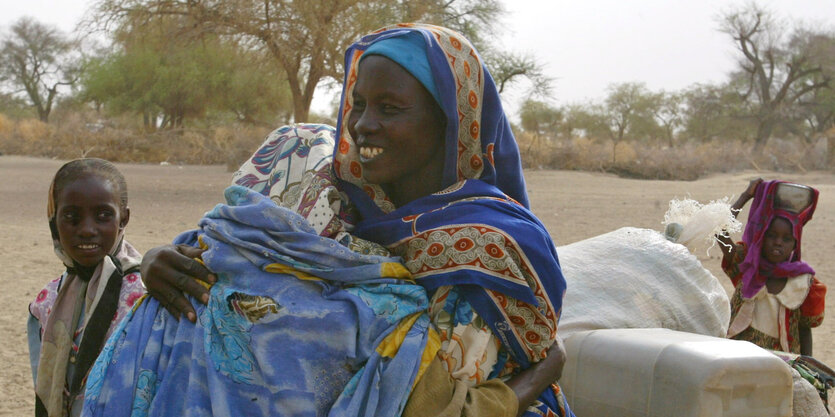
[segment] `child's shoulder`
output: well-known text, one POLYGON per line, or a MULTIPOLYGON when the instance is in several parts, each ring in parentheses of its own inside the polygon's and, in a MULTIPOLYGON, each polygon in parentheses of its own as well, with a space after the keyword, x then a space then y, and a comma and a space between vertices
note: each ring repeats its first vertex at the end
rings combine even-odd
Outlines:
POLYGON ((131 307, 136 300, 147 292, 143 282, 142 282, 140 273, 138 271, 125 274, 122 279, 121 300, 131 307))
POLYGON ((29 309, 31 314, 39 320, 43 320, 48 316, 57 297, 64 274, 52 280, 45 285, 36 296, 36 297, 30 304, 29 309))

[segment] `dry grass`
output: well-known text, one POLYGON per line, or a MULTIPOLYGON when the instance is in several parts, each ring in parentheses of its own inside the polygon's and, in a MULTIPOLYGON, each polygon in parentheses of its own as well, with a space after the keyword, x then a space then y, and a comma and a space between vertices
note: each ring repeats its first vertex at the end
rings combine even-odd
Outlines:
MULTIPOLYGON (((70 112, 52 124, 46 124, 34 119, 15 120, 0 113, 0 154, 20 155, 64 159, 87 156, 104 158, 115 162, 162 163, 196 165, 225 164, 231 171, 247 159, 258 146, 270 129, 266 127, 235 125, 146 132, 140 127, 116 120, 101 121, 88 113, 70 112)), ((612 142, 582 137, 554 140, 521 132, 517 136, 525 168, 607 172, 626 178, 674 180, 695 180, 709 173, 732 172, 749 169, 791 172, 826 169, 827 145, 825 139, 809 145, 799 141, 771 139, 761 157, 751 157, 751 145, 737 141, 683 142, 671 148, 660 144, 623 141, 616 146, 614 159, 612 142)))
POLYGON ((72 114, 60 121, 60 128, 33 119, 13 120, 0 114, 0 154, 22 155, 62 159, 69 159, 81 157, 97 157, 117 162, 162 163, 198 165, 225 164, 231 167, 237 167, 256 149, 270 129, 263 127, 238 125, 199 129, 166 130, 146 133, 139 129, 101 124, 72 114))
POLYGON ((709 173, 735 172, 746 169, 769 170, 784 172, 805 172, 809 170, 827 169, 826 150, 826 140, 820 140, 811 145, 800 142, 777 139, 770 140, 762 154, 756 157, 752 156, 752 145, 744 142, 717 139, 707 142, 684 142, 672 147, 652 144, 623 141, 616 146, 614 159, 612 142, 595 140, 583 137, 561 140, 550 140, 541 137, 537 138, 524 132, 517 135, 523 162, 527 169, 552 169, 607 172, 628 178, 662 180, 695 180, 709 173))

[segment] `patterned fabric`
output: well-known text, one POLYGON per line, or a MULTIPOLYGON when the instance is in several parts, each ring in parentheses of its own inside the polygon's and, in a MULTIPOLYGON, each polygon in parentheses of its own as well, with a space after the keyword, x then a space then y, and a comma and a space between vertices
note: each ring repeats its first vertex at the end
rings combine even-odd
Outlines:
POLYGON ((78 409, 84 397, 84 387, 88 371, 101 345, 96 346, 96 341, 102 341, 111 333, 118 322, 146 290, 137 274, 131 273, 141 263, 141 254, 124 239, 124 231, 120 231, 108 255, 95 268, 90 279, 86 280, 79 276, 73 261, 63 250, 55 224, 56 206, 53 189, 54 181, 50 185, 47 210, 55 254, 68 269, 62 276, 46 285, 29 307, 30 313, 40 324, 39 334, 28 334, 30 349, 38 348, 37 360, 32 362, 35 367, 36 415, 66 416, 78 409))
POLYGON ((320 237, 302 216, 278 206, 261 194, 237 185, 226 190, 227 205, 218 205, 200 221, 200 230, 181 236, 177 242, 195 244, 208 248, 201 258, 219 279, 211 289, 208 307, 197 303, 198 323, 174 319, 154 299, 147 299, 125 320, 108 343, 90 374, 84 416, 191 416, 195 415, 332 416, 399 415, 413 384, 435 356, 439 345, 437 333, 430 329, 426 291, 414 283, 408 271, 395 258, 358 254, 328 238, 320 237))
MULTIPOLYGON (((441 335, 441 358, 452 375, 473 385, 490 378, 510 375, 542 359, 555 337, 565 285, 554 246, 546 230, 529 210, 518 150, 492 79, 478 54, 464 37, 447 29, 423 24, 403 24, 382 29, 362 39, 347 49, 345 78, 337 124, 338 141, 334 153, 334 168, 340 183, 362 218, 352 234, 381 244, 401 257, 418 282, 432 294, 430 314, 441 335), (427 56, 440 96, 440 104, 447 120, 443 182, 444 190, 395 208, 381 188, 365 180, 356 145, 345 124, 353 106, 352 92, 357 80, 359 62, 365 50, 376 42, 410 33, 419 33, 426 43, 427 56)), ((558 408, 560 393, 549 388, 530 413, 570 415, 570 410, 558 408)))
MULTIPOLYGON (((824 317, 826 286, 815 277, 811 277, 806 295, 799 306, 791 306, 787 307, 781 303, 779 313, 771 317, 774 322, 771 326, 776 327, 779 334, 775 336, 751 326, 747 325, 742 329, 730 330, 728 336, 735 339, 748 341, 767 349, 796 353, 800 353, 799 326, 816 327, 822 323, 824 317)), ((739 267, 745 258, 748 251, 744 242, 740 242, 738 247, 733 256, 723 259, 722 268, 730 278, 735 288, 731 301, 731 324, 740 321, 744 325, 750 324, 751 320, 742 321, 740 314, 745 314, 744 307, 756 308, 756 301, 764 297, 770 296, 764 286, 754 297, 748 298, 742 296, 743 277, 739 267)))
POLYGON ((814 274, 814 270, 807 264, 801 260, 801 247, 802 227, 811 219, 816 207, 819 191, 813 188, 812 203, 800 213, 795 213, 775 207, 775 201, 777 186, 784 181, 775 180, 761 183, 757 186, 743 235, 743 242, 751 249, 739 266, 741 273, 741 295, 746 298, 752 298, 765 285, 766 277, 771 276, 783 278, 796 276, 802 274, 814 274), (778 265, 773 265, 761 255, 761 249, 766 232, 776 217, 784 218, 791 223, 793 235, 796 241, 795 249, 790 259, 778 265))
POLYGON ((248 161, 243 164, 233 176, 233 184, 244 186, 267 196, 280 206, 287 208, 303 216, 320 236, 333 237, 339 232, 351 230, 351 221, 343 209, 342 199, 337 189, 332 170, 332 161, 334 128, 326 125, 308 124, 297 124, 279 128, 269 134, 261 146, 248 161))
MULTIPOLYGON (((49 282, 38 294, 35 299, 29 306, 30 313, 38 323, 39 332, 28 334, 30 348, 41 346, 46 325, 63 285, 67 281, 68 273, 65 272, 58 278, 49 282)), ((122 279, 122 285, 119 293, 116 313, 111 322, 105 337, 109 337, 120 321, 124 318, 134 305, 146 292, 138 272, 127 273, 122 279)), ((73 333, 69 355, 73 357, 77 356, 81 342, 81 337, 85 329, 86 320, 81 317, 79 325, 73 333)), ((67 405, 70 409, 74 405, 83 403, 84 393, 83 388, 74 399, 68 401, 67 405)), ((38 354, 35 371, 42 365, 38 354)), ((51 365, 44 363, 45 370, 51 365)))

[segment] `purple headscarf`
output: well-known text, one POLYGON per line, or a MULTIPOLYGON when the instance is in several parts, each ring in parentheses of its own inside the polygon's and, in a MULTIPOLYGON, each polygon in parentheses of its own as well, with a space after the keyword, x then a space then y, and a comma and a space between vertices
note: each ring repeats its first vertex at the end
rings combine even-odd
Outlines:
POLYGON ((813 188, 811 203, 799 213, 793 212, 775 207, 774 203, 778 184, 785 182, 777 180, 761 183, 757 186, 743 235, 743 241, 747 248, 746 257, 740 265, 740 271, 742 275, 742 283, 741 290, 743 298, 753 298, 765 284, 767 277, 787 278, 804 274, 814 274, 814 270, 806 263, 801 260, 801 243, 802 227, 811 219, 816 207, 819 191, 813 188), (764 237, 772 222, 776 217, 785 218, 792 226, 792 234, 796 241, 795 248, 789 260, 778 264, 773 264, 762 257, 761 252, 764 237))

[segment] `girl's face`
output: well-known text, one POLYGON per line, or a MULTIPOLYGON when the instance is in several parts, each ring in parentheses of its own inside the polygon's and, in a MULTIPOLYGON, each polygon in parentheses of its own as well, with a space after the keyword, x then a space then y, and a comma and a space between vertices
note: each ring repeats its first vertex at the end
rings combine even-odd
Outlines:
POLYGON ((129 211, 126 207, 123 214, 120 209, 120 203, 117 190, 112 183, 96 175, 86 175, 66 185, 56 196, 56 224, 61 245, 65 253, 81 266, 91 267, 97 265, 113 247, 120 232, 128 223, 129 211))
POLYGON ((796 241, 792 232, 792 226, 790 222, 784 218, 776 217, 772 222, 765 234, 762 247, 761 254, 768 261, 775 264, 788 261, 795 248, 796 241))
POLYGON ((419 81, 399 65, 385 57, 373 55, 363 59, 353 93, 353 106, 347 122, 349 132, 359 147, 364 178, 371 183, 379 184, 395 192, 389 197, 399 197, 398 205, 440 190, 443 176, 445 118, 432 96, 419 81))

